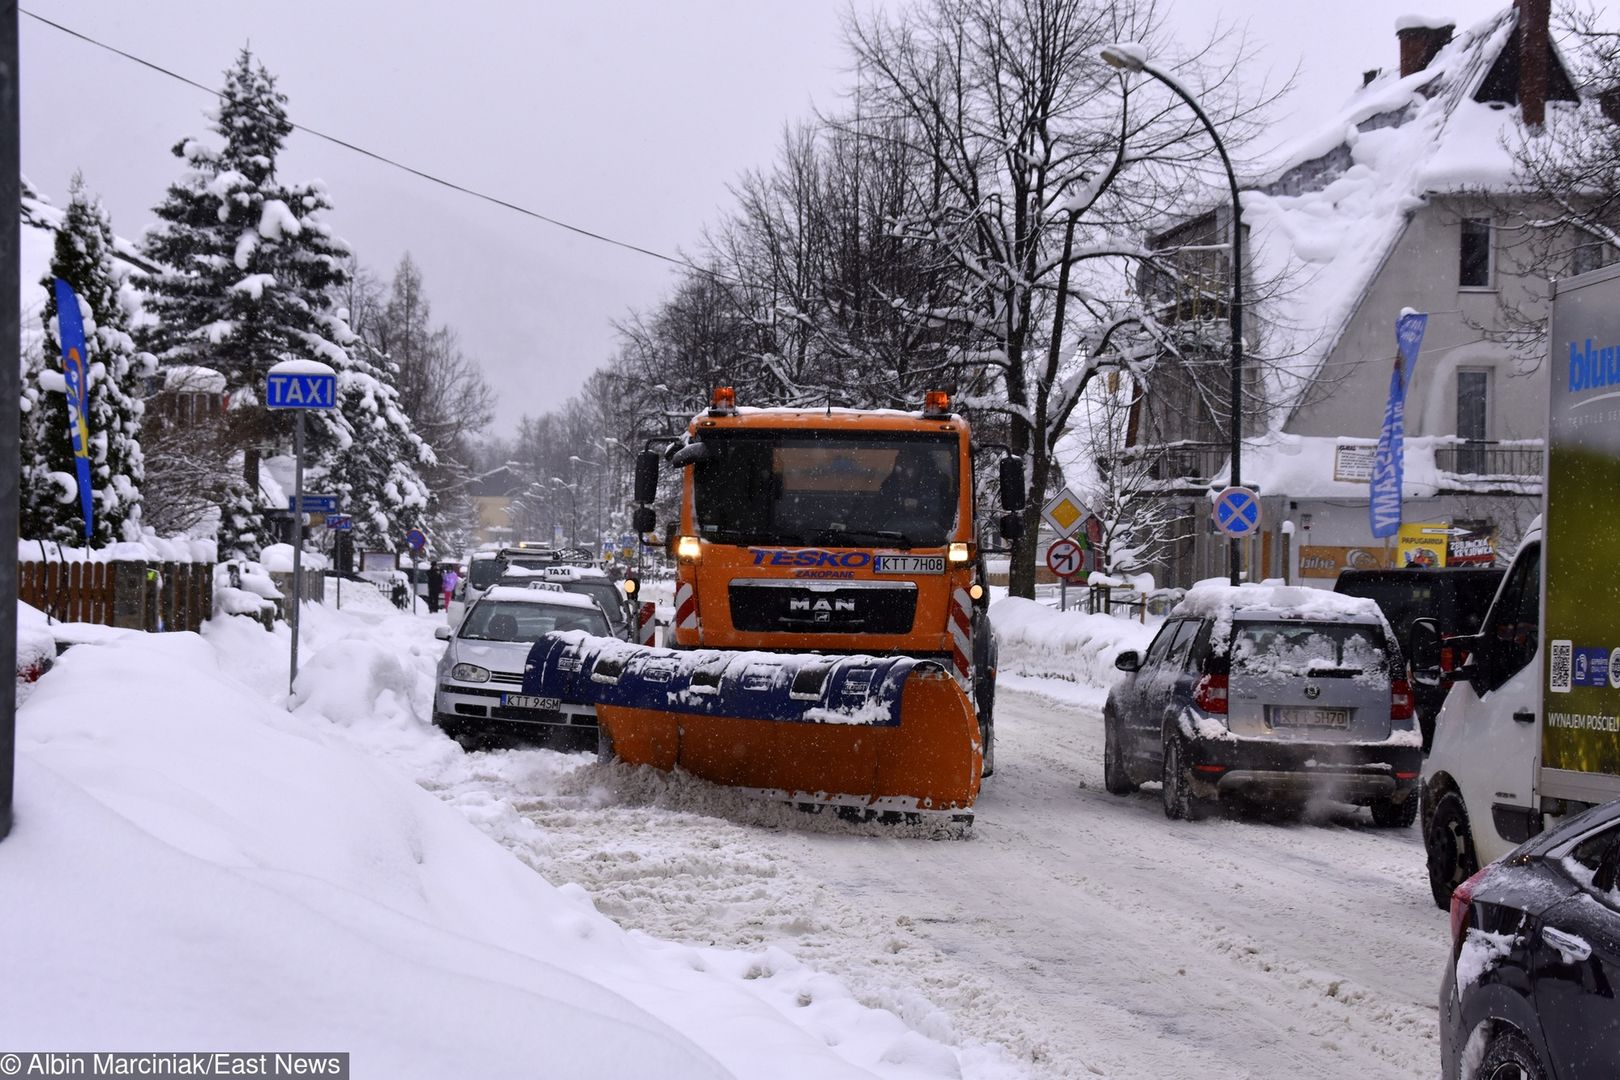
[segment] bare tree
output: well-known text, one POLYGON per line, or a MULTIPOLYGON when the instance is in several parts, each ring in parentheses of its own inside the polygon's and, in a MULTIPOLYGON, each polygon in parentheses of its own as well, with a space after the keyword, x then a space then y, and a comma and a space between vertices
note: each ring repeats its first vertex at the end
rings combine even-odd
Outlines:
MULTIPOLYGON (((1155 87, 1117 83, 1097 58, 1102 45, 1129 40, 1158 55, 1169 51, 1158 10, 1150 1, 1121 5, 1088 0, 935 0, 891 19, 881 15, 850 21, 848 38, 883 116, 900 118, 929 161, 938 188, 898 224, 905 235, 934 242, 952 261, 963 285, 961 304, 936 315, 973 331, 977 345, 960 359, 993 375, 994 391, 970 399, 970 405, 1007 412, 1013 451, 1029 458, 1029 498, 1023 538, 1014 547, 1010 584, 1015 595, 1032 596, 1039 506, 1052 472, 1051 455, 1114 327, 1127 320, 1135 298, 1109 299, 1096 285, 1117 272, 1119 260, 1146 259, 1145 225, 1194 191, 1210 155, 1197 119, 1155 87), (1075 322, 1096 328, 1079 353, 1063 344, 1075 322)), ((1165 65, 1201 87, 1206 110, 1232 143, 1242 141, 1260 103, 1242 103, 1230 85, 1240 55, 1215 65, 1213 43, 1198 54, 1165 65)))

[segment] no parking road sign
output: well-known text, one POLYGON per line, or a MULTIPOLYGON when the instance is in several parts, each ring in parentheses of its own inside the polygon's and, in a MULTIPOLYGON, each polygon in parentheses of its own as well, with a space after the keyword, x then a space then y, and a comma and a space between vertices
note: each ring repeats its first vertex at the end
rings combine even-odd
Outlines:
POLYGON ((1082 574, 1084 563, 1084 553, 1080 543, 1072 539, 1064 538, 1053 542, 1047 549, 1045 560, 1048 567, 1055 574, 1067 580, 1074 580, 1082 574))
POLYGON ((1261 512, 1259 498, 1255 491, 1242 487, 1228 487, 1219 493, 1214 501, 1212 512, 1214 522, 1224 535, 1234 538, 1246 538, 1259 532, 1261 523, 1261 512))

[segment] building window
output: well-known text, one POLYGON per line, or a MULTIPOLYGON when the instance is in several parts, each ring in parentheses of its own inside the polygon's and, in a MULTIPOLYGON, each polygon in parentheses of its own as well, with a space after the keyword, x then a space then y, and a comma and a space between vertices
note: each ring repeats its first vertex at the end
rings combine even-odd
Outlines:
POLYGON ((1484 288, 1491 286, 1491 224, 1488 218, 1465 218, 1461 222, 1459 285, 1464 288, 1484 288))
POLYGON ((1572 274, 1579 275, 1593 271, 1607 265, 1606 246, 1602 241, 1590 240, 1578 244, 1574 249, 1572 255, 1572 274))
POLYGON ((1456 435, 1465 442, 1459 447, 1458 468, 1459 473, 1478 475, 1485 472, 1486 447, 1482 444, 1488 437, 1489 397, 1490 371, 1483 369, 1462 369, 1457 374, 1457 412, 1456 435))

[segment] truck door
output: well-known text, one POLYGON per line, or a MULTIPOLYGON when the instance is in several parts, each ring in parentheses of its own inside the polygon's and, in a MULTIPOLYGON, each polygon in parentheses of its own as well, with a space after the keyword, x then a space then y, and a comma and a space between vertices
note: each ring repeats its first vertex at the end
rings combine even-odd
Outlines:
POLYGON ((1541 829, 1534 788, 1539 756, 1541 723, 1540 543, 1529 544, 1520 552, 1499 595, 1481 627, 1480 655, 1487 677, 1482 687, 1459 681, 1447 710, 1458 714, 1462 723, 1451 725, 1446 734, 1452 744, 1446 751, 1471 764, 1455 772, 1463 796, 1480 865, 1495 859, 1541 829))

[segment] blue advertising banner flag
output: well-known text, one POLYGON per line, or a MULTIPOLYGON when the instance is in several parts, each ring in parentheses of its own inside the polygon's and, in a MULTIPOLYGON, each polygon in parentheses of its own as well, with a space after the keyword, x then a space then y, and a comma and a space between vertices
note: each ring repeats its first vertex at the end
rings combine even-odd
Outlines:
POLYGON ((1398 532, 1402 517, 1404 414, 1406 395, 1426 327, 1427 315, 1406 310, 1399 319, 1396 328, 1398 350, 1393 362, 1388 402, 1375 456, 1370 485, 1369 517, 1372 536, 1383 539, 1398 532))
POLYGON ((54 288, 57 305, 58 334, 63 359, 68 415, 83 522, 84 538, 89 542, 93 529, 93 494, 90 481, 89 440, 87 409, 87 349, 78 297, 69 284, 61 278, 54 278, 54 288))

